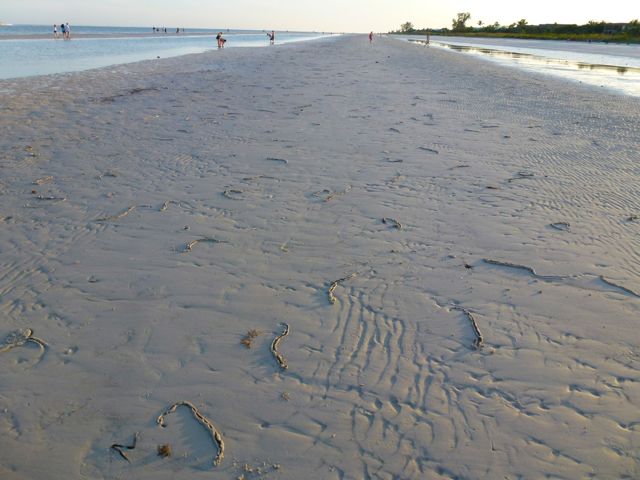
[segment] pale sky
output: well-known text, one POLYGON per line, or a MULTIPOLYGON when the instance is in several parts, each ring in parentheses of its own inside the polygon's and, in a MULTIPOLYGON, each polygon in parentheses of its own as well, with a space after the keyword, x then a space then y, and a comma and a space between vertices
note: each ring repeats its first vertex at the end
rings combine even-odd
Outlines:
POLYGON ((302 30, 345 32, 384 32, 397 29, 403 22, 410 21, 417 27, 451 27, 451 20, 459 12, 471 12, 471 19, 468 25, 476 25, 480 19, 485 24, 497 22, 506 26, 523 18, 530 24, 551 23, 586 23, 590 20, 617 22, 626 22, 640 17, 640 0, 536 0, 530 1, 504 0, 229 0, 0 0, 0 21, 16 24, 49 24, 67 22, 77 25, 195 27, 208 28, 302 30))

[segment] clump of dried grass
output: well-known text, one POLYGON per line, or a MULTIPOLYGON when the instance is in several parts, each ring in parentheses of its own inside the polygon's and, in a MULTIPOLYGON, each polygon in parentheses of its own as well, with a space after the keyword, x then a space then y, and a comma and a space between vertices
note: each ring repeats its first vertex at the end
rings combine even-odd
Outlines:
POLYGON ((256 338, 263 333, 257 330, 253 329, 249 330, 241 340, 240 343, 246 347, 248 349, 252 348, 252 344, 255 338, 256 338))

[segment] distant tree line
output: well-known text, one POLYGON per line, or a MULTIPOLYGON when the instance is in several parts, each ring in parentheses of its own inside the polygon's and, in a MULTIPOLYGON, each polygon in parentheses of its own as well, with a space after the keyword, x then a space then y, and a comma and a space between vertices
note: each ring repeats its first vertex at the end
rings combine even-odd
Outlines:
POLYGON ((526 19, 522 19, 509 25, 501 25, 497 22, 490 24, 485 24, 481 21, 477 21, 477 26, 468 25, 472 15, 468 12, 457 13, 456 18, 452 19, 451 29, 446 28, 440 29, 416 29, 410 21, 401 25, 399 30, 389 33, 423 35, 428 33, 444 35, 491 36, 529 38, 564 39, 607 41, 636 42, 640 41, 640 22, 636 19, 626 23, 613 23, 602 21, 591 21, 584 25, 568 24, 557 24, 529 25, 526 19))

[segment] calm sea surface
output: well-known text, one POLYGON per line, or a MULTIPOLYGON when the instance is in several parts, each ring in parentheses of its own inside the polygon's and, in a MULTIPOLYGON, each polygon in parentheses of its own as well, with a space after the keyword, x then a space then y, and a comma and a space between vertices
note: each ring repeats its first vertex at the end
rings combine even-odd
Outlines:
MULTIPOLYGON (((78 71, 144 60, 169 57, 202 52, 217 48, 215 36, 221 30, 227 41, 225 48, 270 46, 266 32, 258 31, 232 31, 212 29, 193 29, 185 28, 185 32, 176 33, 176 28, 167 28, 167 33, 153 33, 152 28, 71 26, 72 40, 53 39, 53 26, 18 25, 0 27, 0 78, 13 78, 78 71)), ((322 38, 328 34, 309 32, 276 32, 276 44, 280 44, 322 38)))
MULTIPOLYGON (((127 35, 146 34, 153 33, 152 27, 121 27, 87 26, 81 26, 71 25, 72 34, 95 35, 127 35)), ((0 27, 0 38, 10 36, 17 36, 52 35, 53 31, 53 25, 11 25, 0 27)), ((186 33, 211 33, 215 36, 218 31, 225 31, 222 29, 191 29, 185 28, 186 33)), ((167 27, 167 34, 171 33, 175 34, 176 27, 171 28, 167 27)), ((61 22, 57 24, 59 33, 61 22)), ((165 28, 158 24, 158 28, 165 28)))
MULTIPOLYGON (((634 45, 558 41, 432 36, 429 45, 438 48, 446 48, 463 54, 478 56, 497 63, 534 72, 558 76, 578 82, 609 89, 629 95, 640 96, 640 45, 634 45)), ((425 42, 425 36, 399 36, 402 40, 425 42)))

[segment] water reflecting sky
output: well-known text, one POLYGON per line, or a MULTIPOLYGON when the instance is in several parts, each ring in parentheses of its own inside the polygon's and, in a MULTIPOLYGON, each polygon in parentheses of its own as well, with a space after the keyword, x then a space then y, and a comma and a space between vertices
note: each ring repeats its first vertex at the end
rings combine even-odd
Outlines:
MULTIPOLYGON (((430 44, 435 47, 448 49, 485 58, 503 65, 515 67, 530 71, 554 75, 591 85, 610 89, 629 95, 640 96, 640 45, 635 45, 558 41, 507 39, 450 37, 432 36, 430 44)), ((425 40, 425 36, 410 36, 406 40, 422 42, 425 40)))
MULTIPOLYGON (((113 38, 74 38, 69 41, 49 38, 13 38, 0 40, 0 79, 13 78, 78 71, 151 59, 171 57, 216 49, 215 35, 187 35, 176 35, 136 37, 126 35, 113 38)), ((228 41, 224 48, 269 46, 269 41, 265 33, 224 33, 228 41)), ((283 33, 277 33, 276 44, 315 39, 324 35, 315 33, 283 33)))

